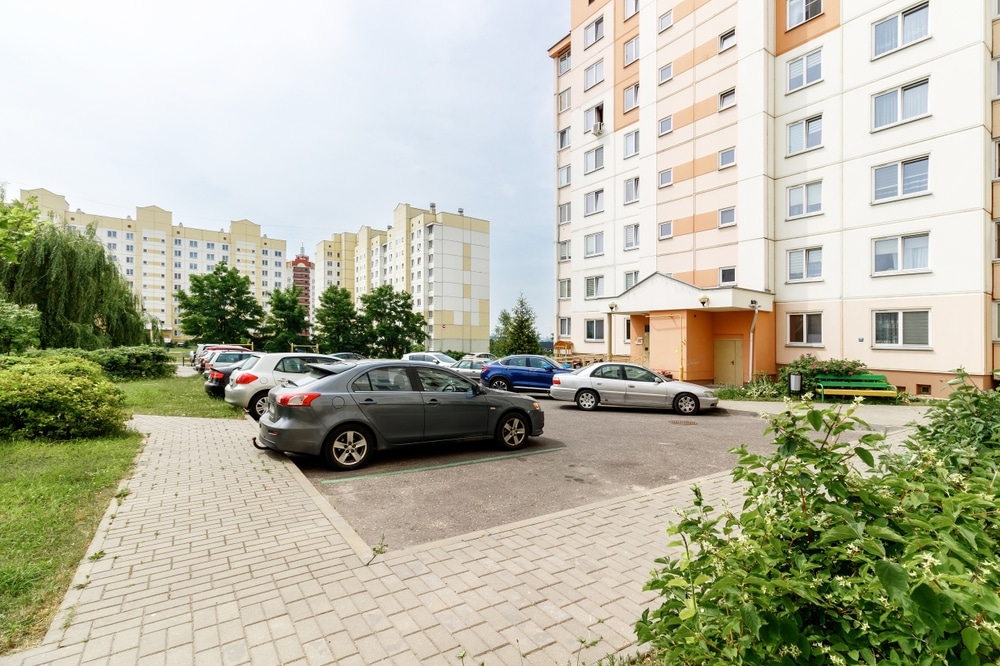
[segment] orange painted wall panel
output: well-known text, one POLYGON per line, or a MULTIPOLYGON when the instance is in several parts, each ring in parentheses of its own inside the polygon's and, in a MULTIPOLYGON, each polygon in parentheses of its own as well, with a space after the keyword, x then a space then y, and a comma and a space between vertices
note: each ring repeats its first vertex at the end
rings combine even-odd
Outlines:
POLYGON ((780 55, 805 43, 817 37, 840 27, 840 0, 824 0, 823 14, 789 30, 787 28, 787 3, 783 0, 776 0, 775 24, 776 46, 776 55, 780 55))

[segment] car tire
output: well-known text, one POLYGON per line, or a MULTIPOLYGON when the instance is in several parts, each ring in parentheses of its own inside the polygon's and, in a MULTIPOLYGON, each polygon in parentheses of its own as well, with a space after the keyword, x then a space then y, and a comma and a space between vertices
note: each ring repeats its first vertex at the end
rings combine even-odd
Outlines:
POLYGON ((326 465, 337 470, 350 470, 360 468, 368 462, 374 452, 376 446, 374 436, 371 431, 362 426, 348 424, 338 427, 329 434, 323 446, 321 455, 326 465))
POLYGON ((507 379, 502 377, 497 377, 490 380, 488 386, 493 389, 505 391, 510 391, 510 385, 507 379))
POLYGON ((678 413, 685 415, 694 415, 699 413, 700 409, 700 404, 697 397, 689 393, 680 393, 675 398, 673 404, 673 410, 678 413))
POLYGON ((599 397, 596 392, 589 390, 582 390, 577 395, 575 401, 579 409, 586 411, 590 411, 596 409, 600 402, 599 397))
POLYGON ((247 410, 249 414, 255 421, 259 421, 260 419, 267 410, 267 390, 254 395, 249 402, 247 410))
POLYGON ((529 435, 529 426, 527 418, 521 412, 512 412, 503 416, 497 425, 494 438, 497 444, 501 447, 508 450, 515 450, 521 448, 527 440, 529 435))

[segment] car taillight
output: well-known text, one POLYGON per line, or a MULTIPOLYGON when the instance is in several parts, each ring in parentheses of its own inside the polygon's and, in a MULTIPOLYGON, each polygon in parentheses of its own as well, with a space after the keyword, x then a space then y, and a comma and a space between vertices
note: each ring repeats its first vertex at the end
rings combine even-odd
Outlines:
POLYGON ((235 384, 248 384, 257 381, 258 377, 248 372, 242 372, 238 377, 235 384))
POLYGON ((216 371, 212 371, 209 376, 210 379, 215 380, 219 380, 224 378, 224 375, 220 372, 216 371))
POLYGON ((487 370, 488 364, 484 364, 481 369, 481 372, 485 372, 487 370))
POLYGON ((555 385, 561 384, 561 381, 558 375, 554 375, 552 379, 552 384, 555 385))
POLYGON ((316 393, 293 393, 280 395, 277 400, 278 404, 287 407, 308 406, 322 394, 316 393))

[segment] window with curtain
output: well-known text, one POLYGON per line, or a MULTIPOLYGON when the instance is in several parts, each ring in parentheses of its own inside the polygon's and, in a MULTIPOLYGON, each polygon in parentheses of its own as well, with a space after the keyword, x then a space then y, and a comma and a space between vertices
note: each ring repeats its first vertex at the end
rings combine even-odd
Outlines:
POLYGON ((588 89, 594 86, 604 80, 603 65, 603 60, 601 60, 585 70, 584 90, 588 89))
POLYGON ((874 313, 874 345, 879 346, 916 347, 924 347, 929 346, 929 310, 910 310, 908 311, 883 311, 874 313))
POLYGON ((816 82, 822 78, 822 49, 820 49, 788 62, 788 92, 792 92, 816 82))
POLYGON ((558 206, 558 218, 560 224, 567 223, 571 221, 571 203, 563 203, 558 206))
POLYGON ((627 179, 624 183, 624 204, 628 204, 636 202, 639 200, 639 177, 627 179))
POLYGON ((815 182, 799 185, 788 188, 788 219, 809 215, 822 213, 822 181, 815 182))
POLYGON ((929 32, 929 6, 926 2, 877 22, 873 27, 873 59, 909 45, 928 36, 929 32))
POLYGON ((630 111, 638 106, 639 84, 635 84, 625 89, 624 94, 624 111, 626 112, 630 111))
POLYGON ((624 273, 624 278, 625 290, 630 289, 637 284, 639 275, 638 271, 629 271, 624 273))
POLYGON ((639 37, 635 37, 635 38, 626 43, 624 47, 624 65, 628 65, 639 59, 639 37))
POLYGON ((584 171, 586 174, 604 167, 604 146, 600 146, 585 153, 585 167, 584 171))
POLYGON ((639 130, 636 130, 625 135, 624 142, 624 159, 639 154, 639 130))
POLYGON ((822 248, 810 248, 790 251, 788 254, 788 281, 799 281, 809 279, 818 279, 822 277, 822 248))
POLYGON ((567 299, 571 298, 571 279, 560 279, 558 283, 558 287, 559 299, 567 299))
POLYGON ((792 155, 822 146, 822 116, 816 116, 814 117, 788 125, 788 155, 792 155))
POLYGON ((874 168, 874 198, 875 202, 911 195, 919 194, 928 191, 929 173, 929 157, 924 157, 874 168))
POLYGON ((585 28, 584 35, 584 48, 587 48, 604 36, 604 20, 602 16, 585 28))
POLYGON ((919 234, 915 235, 876 239, 873 244, 874 250, 874 274, 904 271, 919 271, 929 269, 929 234, 919 234))
POLYGON ((821 14, 823 10, 823 5, 822 0, 787 0, 787 28, 791 29, 821 14))
POLYGON ((586 278, 586 298, 604 297, 604 276, 591 276, 586 278))
POLYGON ((873 129, 879 129, 921 117, 928 114, 929 80, 921 81, 875 95, 873 99, 874 110, 873 115, 873 129))
POLYGON ((604 211, 604 198, 603 189, 585 194, 585 215, 588 215, 604 211))
POLYGON ((822 344, 822 313, 794 313, 788 315, 788 344, 822 344))
POLYGON ((585 256, 588 257, 604 254, 603 241, 603 232, 599 232, 585 236, 585 256))
POLYGON ((565 241, 560 241, 558 244, 558 248, 559 252, 558 254, 560 263, 571 259, 571 242, 568 240, 565 241))
POLYGON ((567 317, 559 317, 559 333, 560 337, 567 337, 571 335, 571 319, 567 317))
POLYGON ((632 224, 624 227, 624 249, 627 250, 635 249, 639 247, 639 224, 632 224))

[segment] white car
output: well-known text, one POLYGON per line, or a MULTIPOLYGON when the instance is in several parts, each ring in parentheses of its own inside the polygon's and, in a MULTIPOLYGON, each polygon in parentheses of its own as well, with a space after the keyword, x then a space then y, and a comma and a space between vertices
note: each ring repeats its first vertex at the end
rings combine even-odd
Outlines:
POLYGON ((482 367, 486 361, 472 358, 463 358, 450 366, 451 369, 478 382, 480 378, 482 367))
POLYGON ((414 352, 402 355, 402 360, 419 361, 427 362, 441 365, 450 366, 456 362, 455 359, 441 352, 414 352))
POLYGON ((267 408, 267 393, 276 386, 281 386, 286 382, 305 377, 310 371, 309 363, 340 363, 345 361, 332 356, 307 353, 253 353, 238 369, 234 370, 225 389, 225 402, 243 408, 257 421, 267 408))
POLYGON ((585 366, 573 372, 553 375, 549 396, 557 400, 574 401, 580 409, 589 411, 601 404, 616 406, 671 409, 675 412, 686 415, 696 414, 702 410, 716 407, 719 401, 712 391, 701 385, 668 379, 640 365, 624 363, 603 362, 585 366))
POLYGON ((467 354, 462 357, 462 360, 471 359, 485 364, 497 359, 498 357, 492 353, 486 352, 478 352, 480 353, 467 354))

